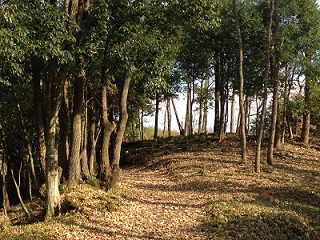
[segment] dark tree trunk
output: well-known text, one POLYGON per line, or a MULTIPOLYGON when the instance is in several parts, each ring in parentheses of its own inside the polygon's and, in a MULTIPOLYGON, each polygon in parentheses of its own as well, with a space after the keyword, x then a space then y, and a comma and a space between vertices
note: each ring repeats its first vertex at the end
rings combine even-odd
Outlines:
POLYGON ((36 153, 37 153, 36 157, 41 167, 42 172, 41 172, 43 183, 45 180, 46 165, 45 160, 46 152, 45 139, 44 128, 43 117, 43 113, 41 103, 43 103, 43 97, 42 99, 43 92, 41 80, 41 74, 40 69, 38 69, 35 65, 37 64, 33 64, 32 68, 33 90, 33 97, 34 95, 33 104, 34 116, 35 120, 35 124, 36 140, 35 139, 36 153))
POLYGON ((215 94, 214 105, 215 111, 214 109, 215 114, 214 121, 214 131, 215 133, 219 133, 220 129, 220 108, 219 110, 220 104, 220 63, 220 50, 216 50, 215 53, 215 62, 216 60, 214 67, 215 85, 215 94))
POLYGON ((63 169, 62 174, 64 180, 68 178, 68 167, 69 145, 68 137, 69 131, 69 103, 68 96, 69 82, 68 79, 65 83, 64 90, 61 107, 60 109, 59 116, 59 130, 60 128, 59 135, 58 157, 58 162, 60 167, 63 169))
POLYGON ((224 140, 225 136, 225 123, 226 125, 225 110, 226 97, 225 88, 225 79, 224 75, 221 75, 220 80, 220 99, 221 97, 220 106, 220 120, 219 127, 220 125, 219 134, 219 142, 221 142, 224 140))

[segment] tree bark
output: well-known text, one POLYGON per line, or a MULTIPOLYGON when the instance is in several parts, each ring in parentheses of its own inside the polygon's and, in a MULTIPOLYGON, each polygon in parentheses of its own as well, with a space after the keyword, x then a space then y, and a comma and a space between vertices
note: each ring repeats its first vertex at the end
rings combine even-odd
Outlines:
POLYGON ((87 151, 88 145, 88 140, 87 125, 88 121, 87 110, 87 106, 86 106, 82 115, 82 130, 81 130, 83 134, 81 152, 80 157, 81 167, 81 171, 85 179, 89 179, 91 177, 88 162, 88 155, 87 151))
POLYGON ((109 122, 108 112, 107 91, 107 86, 103 85, 105 86, 102 86, 101 96, 102 112, 102 126, 103 130, 102 139, 101 156, 100 171, 100 179, 106 183, 106 187, 108 190, 108 184, 110 181, 111 176, 112 172, 111 173, 110 159, 109 148, 111 136, 112 132, 115 130, 116 126, 117 125, 113 122, 109 122))
POLYGON ((81 178, 80 155, 80 151, 82 139, 82 130, 81 126, 82 120, 83 98, 84 90, 84 84, 85 74, 84 69, 80 69, 78 74, 75 79, 74 88, 73 114, 72 115, 72 132, 71 147, 69 159, 68 183, 69 187, 73 187, 77 186, 81 178))
POLYGON ((185 127, 184 136, 188 136, 192 134, 191 131, 191 112, 192 96, 191 97, 192 93, 191 80, 189 79, 187 83, 187 101, 186 108, 185 123, 185 127))
POLYGON ((215 133, 219 133, 220 129, 220 109, 219 111, 220 103, 220 52, 219 48, 218 50, 215 50, 215 57, 214 55, 215 61, 214 69, 215 83, 215 93, 214 106, 215 110, 214 111, 215 115, 214 120, 214 131, 215 133))
POLYGON ((209 71, 210 71, 209 69, 205 77, 204 82, 204 89, 205 93, 203 107, 203 114, 202 129, 201 133, 207 133, 208 112, 209 92, 209 79, 210 75, 209 71))
POLYGON ((235 121, 235 92, 234 87, 232 91, 231 106, 231 110, 230 125, 230 131, 231 133, 235 133, 235 123, 234 125, 235 121))
POLYGON ((120 161, 121 149, 124 135, 127 123, 128 118, 127 105, 127 101, 130 84, 132 76, 131 77, 131 72, 127 72, 124 77, 121 91, 120 104, 120 116, 119 123, 117 127, 116 135, 112 155, 112 161, 111 165, 112 173, 109 185, 110 188, 113 188, 118 181, 119 180, 120 172, 120 161))
POLYGON ((247 163, 246 148, 246 133, 245 120, 244 97, 244 86, 243 65, 243 48, 241 32, 240 25, 237 12, 236 4, 236 0, 233 0, 233 10, 236 23, 236 28, 238 39, 239 62, 239 74, 240 78, 239 97, 239 104, 241 117, 240 122, 241 143, 241 161, 245 163, 246 164, 247 163))
POLYGON ((310 76, 306 75, 305 80, 305 94, 304 99, 305 109, 303 113, 303 118, 301 136, 301 141, 307 146, 309 143, 310 125, 311 118, 310 103, 310 92, 309 81, 309 77, 310 76))
POLYGON ((270 71, 270 52, 271 48, 272 28, 272 18, 274 9, 273 0, 266 0, 267 7, 268 13, 268 25, 266 38, 265 47, 265 67, 264 71, 263 94, 262 112, 260 117, 260 121, 258 133, 256 149, 255 162, 255 171, 256 173, 260 173, 260 162, 261 146, 263 135, 264 125, 264 121, 266 113, 267 98, 268 92, 269 73, 270 71))
POLYGON ((168 137, 171 137, 172 133, 171 132, 171 110, 170 101, 170 97, 168 97, 167 100, 166 108, 168 123, 167 122, 168 128, 168 137))
POLYGON ((65 81, 66 80, 69 67, 69 64, 65 64, 61 66, 59 71, 56 75, 55 71, 59 68, 53 59, 50 64, 50 77, 46 93, 47 116, 46 147, 47 151, 46 152, 46 201, 45 205, 46 211, 45 219, 46 221, 59 214, 60 214, 60 195, 58 186, 59 186, 58 158, 57 149, 57 132, 56 130, 58 122, 58 116, 61 105, 63 93, 63 89, 65 81))
POLYGON ((155 117, 154 133, 154 137, 153 137, 155 141, 158 139, 158 132, 159 116, 159 106, 160 98, 157 93, 156 98, 156 102, 155 117))
POLYGON ((171 100, 174 111, 176 118, 176 119, 180 133, 181 136, 184 136, 184 130, 181 123, 180 122, 180 121, 177 110, 175 104, 173 100, 173 97, 171 97, 171 100))
POLYGON ((69 87, 69 80, 66 80, 64 87, 61 107, 59 113, 59 130, 60 128, 59 135, 58 157, 58 162, 59 166, 63 169, 62 176, 64 182, 68 177, 68 168, 69 146, 69 119, 70 121, 69 112, 69 101, 68 97, 69 87))
POLYGON ((274 20, 275 18, 274 25, 275 25, 274 42, 275 42, 274 51, 272 55, 273 71, 272 70, 273 92, 272 115, 271 122, 271 126, 269 139, 268 143, 267 162, 270 165, 274 164, 273 163, 273 152, 274 148, 276 131, 278 114, 279 96, 279 88, 280 84, 279 80, 280 60, 280 47, 281 47, 280 43, 281 39, 279 39, 280 37, 279 29, 278 24, 279 26, 278 5, 278 1, 274 0, 274 20))

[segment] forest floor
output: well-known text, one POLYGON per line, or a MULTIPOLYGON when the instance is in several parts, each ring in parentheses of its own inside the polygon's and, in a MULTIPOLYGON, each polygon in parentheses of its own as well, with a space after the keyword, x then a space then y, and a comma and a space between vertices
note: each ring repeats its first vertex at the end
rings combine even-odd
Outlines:
POLYGON ((251 139, 248 145, 248 161, 246 165, 240 162, 240 141, 234 136, 230 136, 222 143, 218 143, 214 136, 199 136, 191 139, 184 138, 160 139, 157 143, 150 141, 124 144, 122 159, 124 164, 121 179, 117 187, 111 191, 106 192, 94 186, 98 183, 93 180, 74 189, 61 188, 64 214, 47 222, 40 221, 44 203, 36 199, 26 205, 34 217, 28 221, 18 205, 9 210, 9 221, 0 216, 0 239, 156 239, 160 240, 181 239, 320 239, 320 142, 312 142, 308 148, 295 141, 288 142, 274 153, 274 163, 272 167, 266 164, 265 145, 262 149, 262 172, 258 174, 254 173, 255 142, 251 139), (266 205, 255 200, 265 186, 273 189, 275 200, 270 204, 266 205))

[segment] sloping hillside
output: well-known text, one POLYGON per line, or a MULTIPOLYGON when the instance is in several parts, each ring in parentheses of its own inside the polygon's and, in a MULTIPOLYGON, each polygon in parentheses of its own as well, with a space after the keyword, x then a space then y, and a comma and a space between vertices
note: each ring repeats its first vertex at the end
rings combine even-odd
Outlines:
MULTIPOLYGON (((108 193, 84 183, 76 189, 63 189, 63 196, 66 213, 48 223, 38 222, 12 225, 0 223, 1 231, 0 238, 11 239, 153 239, 319 239, 320 233, 320 147, 315 143, 307 148, 296 142, 291 142, 275 152, 275 166, 262 165, 262 174, 253 173, 254 150, 255 144, 254 139, 250 140, 248 152, 249 162, 246 166, 239 162, 240 156, 239 140, 235 137, 230 137, 223 143, 218 143, 213 136, 201 136, 190 139, 184 138, 161 139, 156 143, 152 141, 125 144, 123 150, 123 168, 121 181, 116 189, 108 193), (263 204, 255 199, 265 187, 271 188, 275 198, 271 204, 263 204)), ((17 218, 19 212, 16 208, 11 211, 12 223, 19 222, 17 218)), ((35 203, 28 206, 37 208, 35 203)), ((262 157, 264 163, 266 158, 262 157)))

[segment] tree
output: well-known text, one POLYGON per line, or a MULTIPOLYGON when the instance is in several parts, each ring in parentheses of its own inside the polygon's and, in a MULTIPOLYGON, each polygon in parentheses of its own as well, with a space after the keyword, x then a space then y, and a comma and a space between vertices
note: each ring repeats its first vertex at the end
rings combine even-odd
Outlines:
POLYGON ((239 59, 239 74, 240 78, 239 99, 239 103, 241 119, 240 118, 241 124, 241 144, 242 142, 241 149, 241 160, 245 163, 247 163, 246 154, 246 136, 245 125, 245 121, 244 100, 244 95, 243 90, 244 86, 243 67, 243 49, 241 31, 238 17, 237 12, 236 4, 236 0, 233 0, 233 8, 234 16, 236 23, 236 28, 238 39, 239 59))
POLYGON ((258 130, 257 142, 255 158, 255 171, 256 173, 260 173, 260 163, 261 145, 264 132, 264 124, 266 112, 267 103, 268 91, 268 87, 270 68, 270 53, 271 49, 272 31, 272 20, 274 8, 274 1, 272 0, 266 0, 265 3, 266 4, 267 28, 265 40, 265 53, 264 66, 265 66, 263 74, 264 81, 263 82, 263 96, 262 111, 260 117, 259 129, 258 130))

